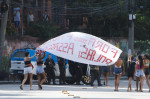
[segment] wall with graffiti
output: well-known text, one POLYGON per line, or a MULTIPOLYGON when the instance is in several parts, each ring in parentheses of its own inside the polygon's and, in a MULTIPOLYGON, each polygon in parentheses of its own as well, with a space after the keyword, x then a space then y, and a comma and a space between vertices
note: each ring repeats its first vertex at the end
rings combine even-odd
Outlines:
POLYGON ((38 38, 27 36, 23 36, 25 37, 20 37, 6 38, 6 39, 4 43, 3 52, 3 56, 10 56, 13 52, 15 49, 30 48, 35 48, 39 46, 40 44, 39 40, 38 39, 38 38))

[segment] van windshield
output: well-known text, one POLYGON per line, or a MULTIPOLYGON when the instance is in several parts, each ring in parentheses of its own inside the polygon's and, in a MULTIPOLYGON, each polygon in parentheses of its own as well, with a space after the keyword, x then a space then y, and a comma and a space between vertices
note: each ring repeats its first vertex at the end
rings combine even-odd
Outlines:
POLYGON ((14 58, 24 58, 25 56, 25 52, 21 51, 20 52, 16 52, 14 55, 14 58))

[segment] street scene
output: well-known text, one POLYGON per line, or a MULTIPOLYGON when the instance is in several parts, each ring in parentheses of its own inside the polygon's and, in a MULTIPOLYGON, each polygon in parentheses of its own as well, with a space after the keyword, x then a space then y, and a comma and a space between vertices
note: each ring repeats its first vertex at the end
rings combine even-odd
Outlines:
POLYGON ((150 0, 0 0, 0 99, 71 99, 73 98, 82 99, 149 99, 150 95, 150 20, 150 0))
POLYGON ((127 86, 128 80, 122 80, 120 81, 120 85, 119 92, 114 92, 114 80, 109 80, 109 85, 107 86, 102 86, 98 87, 95 81, 95 87, 92 87, 88 85, 45 85, 43 86, 43 90, 38 90, 37 91, 38 87, 36 83, 33 84, 33 89, 31 92, 29 89, 29 85, 25 85, 24 90, 22 91, 20 91, 19 86, 19 84, 1 84, 0 87, 0 98, 3 99, 20 99, 18 98, 25 99, 62 99, 107 99, 139 99, 143 98, 145 99, 149 99, 150 96, 149 91, 147 87, 147 85, 144 85, 143 91, 144 91, 143 93, 135 91, 136 87, 135 85, 135 81, 132 81, 132 92, 127 92, 127 86))

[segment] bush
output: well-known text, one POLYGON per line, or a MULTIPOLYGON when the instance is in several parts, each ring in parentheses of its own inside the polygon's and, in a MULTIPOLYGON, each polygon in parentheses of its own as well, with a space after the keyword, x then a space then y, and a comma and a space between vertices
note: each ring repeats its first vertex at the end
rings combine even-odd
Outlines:
POLYGON ((0 80, 5 80, 7 77, 8 79, 9 73, 5 71, 0 71, 0 80))
POLYGON ((46 40, 50 39, 51 38, 55 37, 59 35, 60 27, 61 26, 53 25, 48 23, 40 22, 36 22, 38 23, 34 23, 29 29, 28 28, 26 32, 28 36, 29 35, 34 37, 38 37, 43 40, 43 39, 46 40))
POLYGON ((0 80, 4 80, 4 79, 8 78, 9 72, 9 65, 10 57, 8 56, 3 56, 2 59, 2 64, 0 68, 0 80))

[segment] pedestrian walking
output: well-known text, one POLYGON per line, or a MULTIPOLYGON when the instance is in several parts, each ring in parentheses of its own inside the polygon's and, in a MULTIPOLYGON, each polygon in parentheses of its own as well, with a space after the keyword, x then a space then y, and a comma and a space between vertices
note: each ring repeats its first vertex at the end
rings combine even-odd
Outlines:
POLYGON ((119 58, 115 64, 114 73, 115 71, 115 90, 113 91, 118 91, 119 84, 120 82, 120 78, 122 74, 122 68, 123 70, 123 74, 125 74, 125 70, 123 62, 123 60, 119 58))
POLYGON ((109 72, 111 72, 111 67, 109 66, 104 66, 102 67, 104 78, 104 85, 108 86, 108 80, 109 72), (105 82, 106 82, 106 83, 105 84, 105 82))
POLYGON ((76 67, 75 65, 76 68, 75 71, 76 84, 77 85, 81 85, 80 82, 82 78, 83 73, 82 70, 82 65, 83 65, 85 64, 75 62, 76 67))
POLYGON ((128 91, 127 89, 128 93, 130 91, 132 91, 131 84, 131 82, 133 78, 135 70, 135 65, 134 56, 129 55, 128 62, 129 66, 127 70, 129 82, 128 85, 128 91))
POLYGON ((144 58, 144 72, 146 77, 146 81, 148 85, 149 89, 149 93, 150 92, 150 88, 149 77, 149 63, 150 63, 148 55, 144 55, 143 60, 144 58))
POLYGON ((55 70, 54 65, 55 67, 55 62, 54 61, 51 57, 51 54, 49 54, 48 57, 45 62, 46 68, 46 72, 48 80, 48 84, 51 84, 51 80, 53 79, 53 84, 55 85, 56 84, 55 81, 55 71, 54 73, 55 70))
POLYGON ((58 57, 58 62, 60 73, 59 82, 60 86, 61 84, 65 84, 65 78, 66 72, 65 67, 66 63, 64 58, 58 57))
POLYGON ((41 90, 42 88, 42 84, 45 82, 46 78, 44 70, 43 62, 43 58, 44 58, 46 54, 44 51, 44 56, 41 52, 38 56, 37 59, 37 66, 36 71, 38 79, 38 89, 41 90), (42 81, 41 79, 42 77, 42 81))
POLYGON ((31 57, 30 56, 29 52, 25 52, 24 65, 25 63, 24 72, 24 78, 20 86, 20 89, 23 90, 23 86, 26 81, 28 77, 29 74, 30 80, 30 90, 32 90, 32 79, 33 75, 32 72, 31 59, 35 57, 35 55, 31 57))
POLYGON ((137 60, 136 63, 136 68, 135 69, 136 73, 135 71, 136 79, 136 89, 137 87, 136 91, 138 92, 139 90, 138 89, 138 85, 140 79, 140 91, 143 92, 142 88, 143 90, 143 83, 144 71, 143 73, 144 65, 143 60, 141 55, 139 55, 137 60))
POLYGON ((91 86, 94 86, 94 84, 93 84, 96 79, 97 79, 98 86, 102 86, 100 82, 101 82, 100 79, 100 75, 99 66, 91 66, 91 72, 90 70, 91 74, 91 86))

